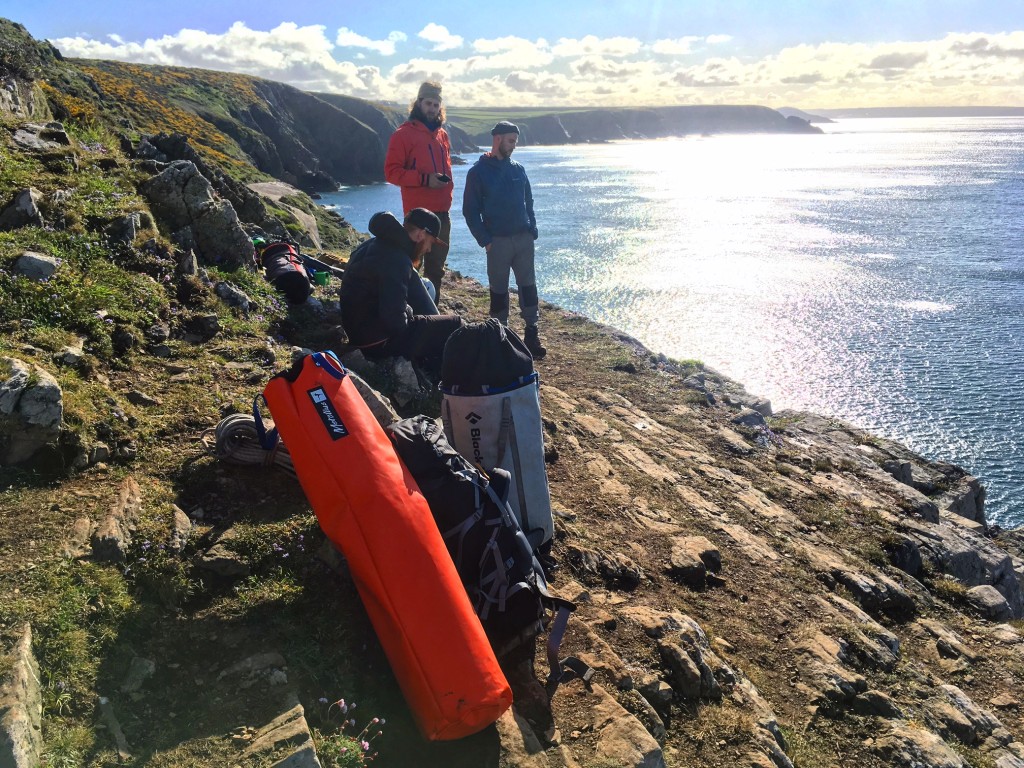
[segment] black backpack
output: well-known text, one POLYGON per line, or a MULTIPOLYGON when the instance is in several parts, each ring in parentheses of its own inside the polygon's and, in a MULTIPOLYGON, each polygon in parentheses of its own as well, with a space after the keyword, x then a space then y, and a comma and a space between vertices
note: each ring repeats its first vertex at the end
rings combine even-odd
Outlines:
POLYGON ((289 304, 295 305, 304 303, 309 297, 311 290, 311 284, 301 256, 295 246, 287 242, 275 242, 265 247, 260 258, 267 280, 273 284, 276 290, 283 294, 289 304))
POLYGON ((552 674, 558 673, 558 649, 568 616, 575 607, 573 603, 551 596, 542 569, 506 500, 510 482, 510 474, 498 468, 489 478, 469 464, 448 442, 440 425, 425 416, 417 416, 397 422, 388 428, 397 453, 423 493, 491 645, 499 659, 512 650, 534 639, 546 626, 549 610, 558 611, 548 641, 548 658, 553 663, 552 674))
POLYGON ((519 336, 493 317, 483 322, 468 323, 450 335, 445 345, 441 373, 442 386, 448 391, 458 394, 481 394, 510 385, 517 384, 534 372, 533 357, 519 336))

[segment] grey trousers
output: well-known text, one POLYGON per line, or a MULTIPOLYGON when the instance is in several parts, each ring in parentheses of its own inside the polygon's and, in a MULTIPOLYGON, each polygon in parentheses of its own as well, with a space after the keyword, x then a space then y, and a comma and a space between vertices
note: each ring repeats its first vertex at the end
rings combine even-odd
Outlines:
MULTIPOLYGON (((520 313, 527 325, 537 324, 539 313, 534 266, 535 251, 532 232, 525 231, 515 235, 506 237, 500 236, 494 237, 487 255, 487 270, 489 289, 492 294, 507 295, 509 291, 510 272, 514 274, 520 293, 520 313)), ((503 312, 500 308, 491 314, 507 326, 509 310, 505 300, 503 312)))

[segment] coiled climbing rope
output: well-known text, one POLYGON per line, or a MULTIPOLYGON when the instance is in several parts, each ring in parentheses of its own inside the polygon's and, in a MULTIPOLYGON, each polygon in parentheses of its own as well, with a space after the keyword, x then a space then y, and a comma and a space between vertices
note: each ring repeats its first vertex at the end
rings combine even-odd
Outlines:
MULTIPOLYGON (((216 427, 203 433, 201 440, 209 453, 222 461, 242 465, 277 466, 295 477, 295 471, 288 450, 280 439, 275 440, 272 448, 266 449, 262 446, 257 428, 252 415, 239 413, 227 416, 218 423, 216 427)), ((272 423, 264 427, 267 432, 274 427, 272 423)))

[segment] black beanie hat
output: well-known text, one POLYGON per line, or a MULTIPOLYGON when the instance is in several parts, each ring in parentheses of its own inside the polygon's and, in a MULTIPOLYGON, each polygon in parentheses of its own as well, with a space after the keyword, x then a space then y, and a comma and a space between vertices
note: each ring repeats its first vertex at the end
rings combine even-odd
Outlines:
POLYGON ((520 132, 518 127, 514 124, 508 121, 499 121, 491 131, 491 136, 496 136, 504 134, 514 133, 518 135, 520 132))

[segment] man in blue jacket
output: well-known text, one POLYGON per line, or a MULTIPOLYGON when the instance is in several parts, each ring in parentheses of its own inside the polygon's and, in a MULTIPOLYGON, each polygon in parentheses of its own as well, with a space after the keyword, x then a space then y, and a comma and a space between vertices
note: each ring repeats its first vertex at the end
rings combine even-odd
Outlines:
POLYGON ((509 314, 509 285, 510 271, 514 273, 519 291, 520 313, 526 324, 524 342, 536 360, 547 354, 538 334, 539 303, 534 266, 534 242, 538 236, 530 185, 524 167, 510 158, 519 139, 519 128, 511 122, 501 121, 492 128, 492 151, 481 156, 467 174, 462 210, 469 229, 480 246, 486 250, 488 279, 490 294, 490 316, 507 325, 509 314))
POLYGON ((440 240, 441 223, 435 214, 423 208, 415 208, 401 222, 390 212, 378 212, 369 220, 369 231, 374 236, 353 251, 344 272, 340 293, 342 322, 351 344, 361 349, 365 357, 373 359, 399 355, 434 368, 438 364, 448 336, 463 324, 460 315, 439 315, 416 270, 425 255, 440 240))

